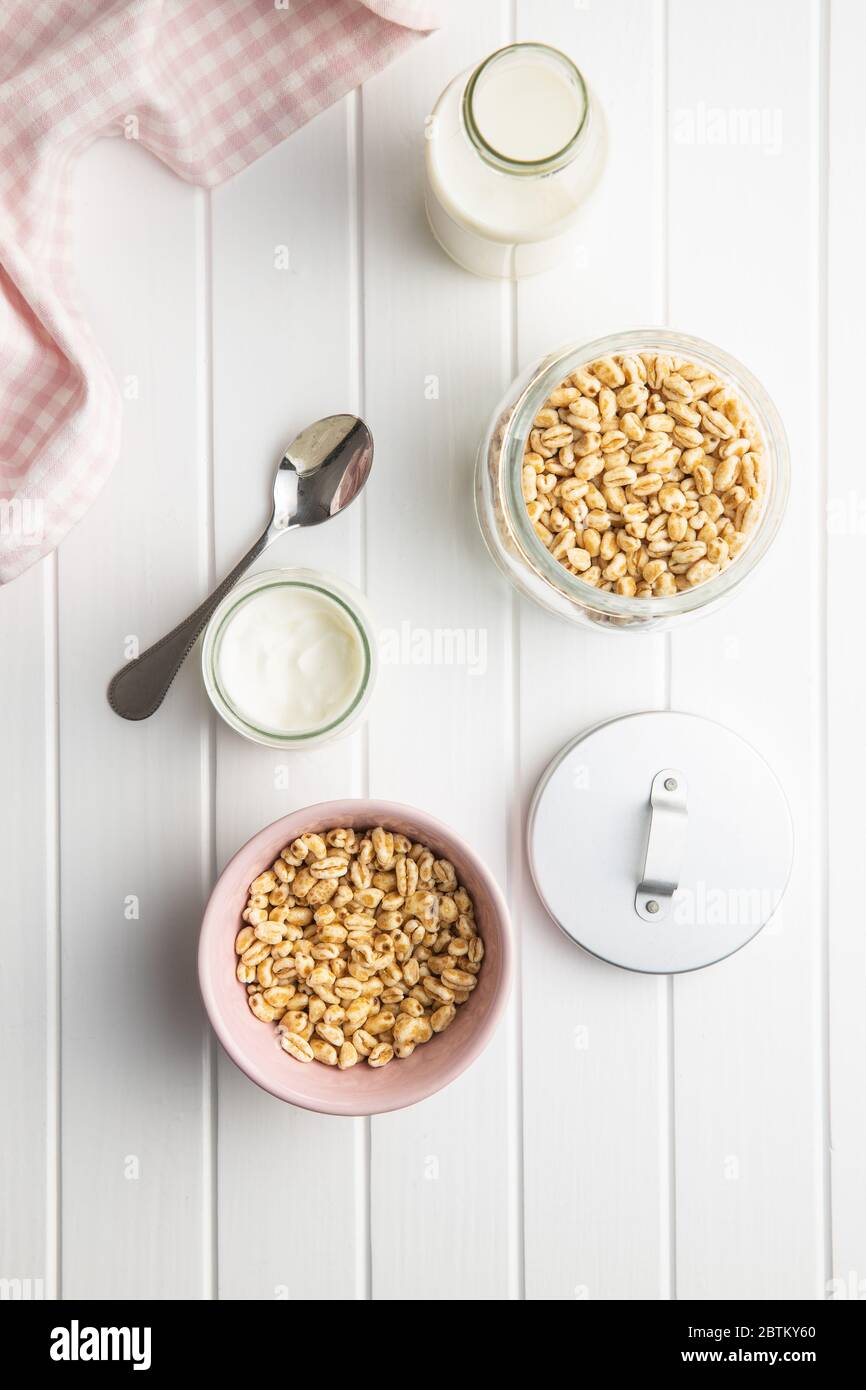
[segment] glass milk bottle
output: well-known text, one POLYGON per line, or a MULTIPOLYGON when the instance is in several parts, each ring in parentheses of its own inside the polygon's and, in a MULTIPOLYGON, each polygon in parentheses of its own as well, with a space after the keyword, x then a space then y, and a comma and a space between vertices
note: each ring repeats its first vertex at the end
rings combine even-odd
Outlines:
POLYGON ((605 151, 604 117, 581 72, 563 52, 539 43, 522 43, 503 48, 454 79, 438 99, 428 131, 426 150, 426 207, 431 230, 445 251, 461 266, 479 275, 514 279, 551 268, 572 256, 579 241, 579 211, 600 177, 605 151))

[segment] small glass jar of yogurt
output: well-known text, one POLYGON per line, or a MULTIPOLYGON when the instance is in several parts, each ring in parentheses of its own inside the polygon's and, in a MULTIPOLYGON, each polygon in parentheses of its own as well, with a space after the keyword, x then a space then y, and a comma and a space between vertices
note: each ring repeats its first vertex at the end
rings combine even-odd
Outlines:
POLYGON ((298 567, 252 574, 232 589, 213 614, 205 634, 202 653, 203 680, 215 709, 232 728, 254 742, 278 748, 307 748, 338 738, 354 727, 363 714, 373 687, 377 665, 375 636, 360 592, 336 577, 298 567))
POLYGON ((466 269, 483 276, 515 279, 551 268, 574 254, 579 240, 579 217, 583 203, 596 185, 603 165, 606 145, 603 114, 586 81, 571 59, 558 50, 538 43, 522 43, 503 48, 454 79, 438 100, 426 133, 426 209, 432 232, 445 251, 466 269))

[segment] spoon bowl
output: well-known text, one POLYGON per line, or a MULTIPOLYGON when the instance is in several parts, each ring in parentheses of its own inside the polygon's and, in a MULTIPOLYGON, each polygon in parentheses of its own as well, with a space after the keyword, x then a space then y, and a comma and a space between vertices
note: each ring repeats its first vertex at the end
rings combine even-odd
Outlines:
POLYGON ((299 434, 286 450, 276 472, 273 491, 274 511, 271 525, 279 534, 288 529, 319 524, 345 509, 363 488, 372 466, 373 442, 367 426, 354 415, 337 415, 315 422, 299 434))

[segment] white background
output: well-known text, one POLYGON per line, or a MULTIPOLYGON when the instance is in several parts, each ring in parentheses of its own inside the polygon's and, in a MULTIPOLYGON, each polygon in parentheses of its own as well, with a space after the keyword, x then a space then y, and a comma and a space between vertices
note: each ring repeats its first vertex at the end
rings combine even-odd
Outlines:
POLYGON ((864 128, 862 78, 866 9, 858 0, 479 0, 456 6, 453 23, 212 196, 186 185, 124 139, 93 146, 78 167, 78 264, 91 317, 126 396, 122 457, 95 508, 54 556, 2 591, 0 1102, 0 1277, 41 1279, 46 1297, 512 1299, 821 1298, 866 1280, 863 863, 862 469, 864 128), (218 869, 250 834, 278 815, 325 797, 368 793, 416 802, 466 834, 506 889, 520 939, 520 976, 508 1017, 486 1055, 446 1092, 408 1111, 367 1121, 311 1116, 262 1094, 218 1051, 198 1004, 194 959, 201 908, 218 869), (784 529, 761 572, 725 610, 673 637, 578 633, 514 597, 485 554, 471 509, 473 455, 485 422, 517 370, 557 344, 654 321, 708 336, 749 364, 776 399, 792 438, 793 491, 784 529), (605 716, 670 706, 721 719, 759 747, 788 789, 798 853, 782 921, 728 962, 681 979, 629 976, 581 954, 547 920, 528 883, 521 849, 525 806, 542 768, 567 739, 605 716), (487 634, 487 669, 385 665, 366 730, 321 751, 285 756, 249 745, 212 718, 193 658, 155 719, 133 726, 111 715, 103 693, 132 633, 146 646, 191 609, 259 533, 280 449, 309 421, 341 409, 361 411, 376 435, 376 465, 362 505, 319 533, 289 537, 266 563, 317 565, 365 587, 380 628, 466 628, 487 634), (421 199, 424 120, 448 79, 513 37, 542 39, 569 50, 597 90, 610 124, 610 154, 601 191, 586 212, 579 263, 516 287, 474 279, 446 260, 426 232, 421 199), (743 139, 738 115, 758 112, 758 140, 743 139), (734 137, 708 144, 721 118, 734 137))

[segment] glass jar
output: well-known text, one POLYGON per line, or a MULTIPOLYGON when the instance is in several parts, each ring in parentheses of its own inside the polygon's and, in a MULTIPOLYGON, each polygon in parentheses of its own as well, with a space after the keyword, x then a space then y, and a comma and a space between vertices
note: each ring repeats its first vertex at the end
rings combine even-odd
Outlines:
POLYGON ((350 585, 334 576, 301 568, 288 568, 251 574, 232 588, 212 615, 205 632, 202 650, 202 670, 205 687, 214 707, 227 724, 251 741, 274 748, 305 749, 339 738, 351 730, 363 715, 373 689, 378 664, 376 639, 363 596, 350 585), (312 603, 330 608, 343 626, 357 657, 358 676, 350 681, 351 688, 342 707, 333 711, 316 726, 292 730, 258 724, 232 700, 221 672, 221 646, 231 621, 258 596, 281 588, 293 591, 293 596, 308 594, 312 603))
POLYGON ((514 279, 548 269, 574 253, 579 210, 599 178, 605 155, 605 130, 602 112, 581 72, 565 54, 544 44, 524 43, 503 48, 454 79, 439 98, 428 127, 426 153, 426 208, 431 230, 443 249, 462 267, 482 276, 514 279))
POLYGON ((613 334, 590 342, 563 348, 530 367, 515 381, 490 422, 477 457, 475 488, 477 517, 487 545, 496 564, 517 589, 543 607, 573 623, 647 631, 678 626, 687 618, 712 611, 730 596, 762 560, 779 529, 788 496, 790 471, 787 438, 778 412, 760 383, 742 364, 721 349, 699 338, 668 330, 647 328, 613 334), (664 597, 629 597, 597 589, 575 576, 553 557, 535 533, 526 509, 521 487, 524 449, 536 416, 552 391, 580 366, 612 354, 656 351, 682 357, 705 364, 734 389, 754 416, 764 442, 768 476, 761 514, 744 550, 719 574, 687 591, 664 597))

